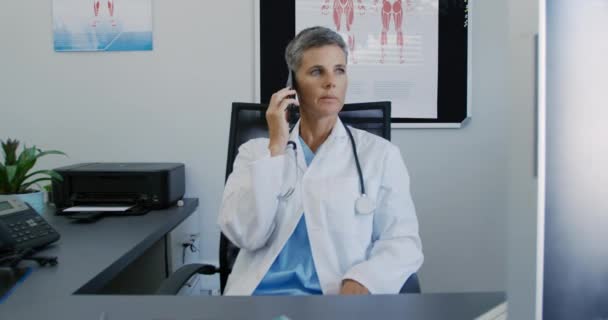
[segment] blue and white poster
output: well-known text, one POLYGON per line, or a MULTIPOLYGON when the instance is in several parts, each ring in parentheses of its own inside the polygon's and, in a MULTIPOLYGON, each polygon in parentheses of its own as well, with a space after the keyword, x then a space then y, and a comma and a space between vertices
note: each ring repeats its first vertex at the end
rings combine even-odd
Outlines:
POLYGON ((55 51, 148 51, 153 49, 151 0, 53 0, 53 21, 54 47, 55 51))

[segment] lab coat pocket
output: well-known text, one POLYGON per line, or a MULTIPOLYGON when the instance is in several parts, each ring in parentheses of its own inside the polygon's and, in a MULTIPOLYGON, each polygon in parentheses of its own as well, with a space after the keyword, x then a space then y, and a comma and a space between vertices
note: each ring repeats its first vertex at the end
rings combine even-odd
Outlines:
POLYGON ((355 204, 360 195, 360 186, 358 178, 354 177, 347 178, 334 178, 323 180, 322 193, 322 206, 328 229, 331 231, 352 234, 356 234, 357 238, 366 239, 368 234, 371 238, 373 219, 373 214, 363 215, 356 214, 355 204))

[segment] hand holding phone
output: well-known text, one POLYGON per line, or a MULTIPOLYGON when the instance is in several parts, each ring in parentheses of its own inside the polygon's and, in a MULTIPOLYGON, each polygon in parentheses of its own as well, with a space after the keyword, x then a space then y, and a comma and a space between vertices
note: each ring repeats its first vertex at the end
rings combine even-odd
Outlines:
MULTIPOLYGON (((289 139, 289 121, 297 120, 296 112, 298 103, 295 96, 296 91, 290 88, 284 88, 274 93, 271 98, 266 114, 266 118, 269 130, 269 148, 272 157, 273 156, 284 154, 287 143, 289 139)), ((288 78, 288 84, 292 84, 292 80, 288 78)))

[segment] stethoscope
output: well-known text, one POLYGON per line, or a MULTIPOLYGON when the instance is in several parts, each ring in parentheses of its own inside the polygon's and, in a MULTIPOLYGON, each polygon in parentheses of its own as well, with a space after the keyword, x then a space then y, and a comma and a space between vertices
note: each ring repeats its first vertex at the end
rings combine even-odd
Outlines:
MULTIPOLYGON (((373 200, 368 197, 366 193, 364 180, 358 156, 356 145, 352 133, 347 125, 343 124, 349 136, 354 156, 358 174, 360 186, 360 196, 355 202, 355 210, 357 214, 364 215, 371 214, 375 209, 375 204, 373 200)), ((295 142, 290 140, 287 144, 287 148, 293 150, 295 161, 295 173, 294 175, 297 183, 299 177, 298 162, 297 147, 295 142)), ((293 183, 291 187, 287 189, 284 193, 278 196, 279 200, 288 200, 295 191, 295 183, 293 183)))

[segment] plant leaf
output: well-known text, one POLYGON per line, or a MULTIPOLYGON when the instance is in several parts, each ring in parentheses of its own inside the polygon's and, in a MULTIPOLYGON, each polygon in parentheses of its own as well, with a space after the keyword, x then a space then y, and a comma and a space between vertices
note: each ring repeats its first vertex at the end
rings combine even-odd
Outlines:
POLYGON ((43 151, 35 146, 29 147, 25 145, 18 157, 14 156, 15 151, 18 145, 18 141, 14 140, 8 140, 7 143, 2 143, 3 151, 7 154, 13 153, 14 164, 11 169, 7 169, 7 166, 4 166, 4 170, 0 170, 0 191, 9 193, 26 192, 29 187, 34 183, 41 181, 52 180, 63 181, 62 177, 57 172, 50 170, 40 170, 32 173, 28 173, 35 167, 38 158, 51 154, 60 155, 66 155, 65 153, 57 150, 53 150, 43 151), (27 180, 38 174, 47 176, 28 182, 27 180))
POLYGON ((8 188, 9 188, 7 176, 6 171, 6 169, 4 165, 0 163, 0 194, 7 193, 8 193, 8 188))
POLYGON ((20 155, 17 161, 17 171, 14 180, 11 184, 15 189, 20 189, 20 185, 24 182, 26 174, 33 168, 36 162, 36 150, 35 146, 30 148, 25 148, 20 155))
POLYGON ((19 168, 19 164, 15 164, 17 165, 6 166, 6 180, 8 187, 6 191, 9 193, 16 193, 19 188, 20 183, 18 178, 17 175, 19 168))
POLYGON ((9 138, 6 142, 2 141, 1 143, 4 155, 6 165, 11 165, 15 164, 16 158, 16 152, 18 148, 19 144, 19 140, 12 140, 9 138))
POLYGON ((31 185, 41 181, 45 181, 50 180, 52 179, 48 177, 42 177, 44 178, 39 178, 26 183, 24 183, 20 186, 19 191, 20 192, 25 192, 31 185))
POLYGON ((11 182, 11 184, 13 188, 18 189, 20 185, 24 182, 26 173, 34 166, 35 162, 34 160, 29 160, 28 158, 28 161, 22 161, 17 163, 17 171, 14 178, 11 182))
POLYGON ((43 177, 45 178, 39 178, 22 184, 19 188, 19 192, 24 192, 32 185, 37 182, 51 180, 51 178, 47 177, 43 177))
POLYGON ((25 177, 25 173, 31 169, 35 163, 36 158, 35 155, 36 151, 35 148, 24 148, 24 149, 19 156, 17 160, 17 164, 21 171, 22 170, 26 169, 26 172, 21 172, 25 177))
POLYGON ((16 165, 9 165, 7 166, 6 167, 6 174, 8 183, 11 184, 13 181, 18 168, 17 167, 16 165))
POLYGON ((63 181, 62 177, 60 174, 53 170, 40 170, 33 172, 24 177, 24 181, 30 178, 35 175, 40 174, 44 174, 48 175, 51 179, 54 179, 59 181, 63 181))
POLYGON ((36 151, 37 151, 35 147, 29 147, 31 148, 24 147, 24 149, 19 156, 17 160, 17 162, 28 161, 28 160, 35 159, 36 151))
POLYGON ((43 156, 52 154, 68 156, 65 153, 57 150, 54 150, 42 151, 39 149, 37 150, 41 153, 39 153, 34 157, 39 158, 43 156))

